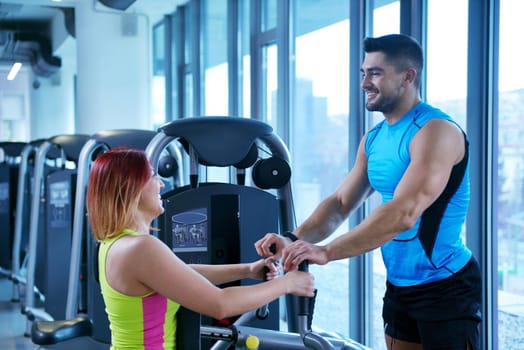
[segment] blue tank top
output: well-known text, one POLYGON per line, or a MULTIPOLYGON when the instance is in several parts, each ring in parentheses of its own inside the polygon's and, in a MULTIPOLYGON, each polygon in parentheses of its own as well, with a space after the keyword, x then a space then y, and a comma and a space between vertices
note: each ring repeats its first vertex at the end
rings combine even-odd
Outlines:
MULTIPOLYGON (((472 253, 464 244, 460 235, 468 209, 470 194, 468 144, 465 134, 465 157, 453 167, 450 178, 443 192, 432 205, 425 210, 412 228, 402 232, 381 247, 382 256, 387 272, 388 281, 397 286, 412 286, 444 279, 458 271, 470 260, 472 253)), ((368 176, 371 186, 382 195, 383 203, 390 201, 399 182, 410 162, 409 146, 414 135, 429 121, 436 118, 448 120, 454 123, 453 119, 441 111, 421 101, 398 121, 391 125, 383 121, 378 124, 368 133, 365 144, 365 150, 368 162, 368 176)))

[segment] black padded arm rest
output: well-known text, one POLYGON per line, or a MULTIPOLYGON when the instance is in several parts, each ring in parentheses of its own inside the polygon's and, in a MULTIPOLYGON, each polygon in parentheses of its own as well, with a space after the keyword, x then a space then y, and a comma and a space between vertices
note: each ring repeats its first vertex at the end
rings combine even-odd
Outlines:
POLYGON ((33 343, 39 345, 50 345, 62 342, 71 339, 83 336, 91 336, 93 332, 93 326, 91 320, 86 317, 78 317, 70 320, 52 321, 41 321, 33 322, 31 332, 31 338, 33 343))
POLYGON ((182 138, 192 146, 198 155, 200 161, 204 164, 215 166, 227 166, 236 164, 243 161, 256 139, 266 135, 272 134, 273 130, 271 126, 260 121, 252 119, 236 117, 196 117, 180 119, 175 120, 161 126, 158 130, 164 132, 167 136, 182 138))

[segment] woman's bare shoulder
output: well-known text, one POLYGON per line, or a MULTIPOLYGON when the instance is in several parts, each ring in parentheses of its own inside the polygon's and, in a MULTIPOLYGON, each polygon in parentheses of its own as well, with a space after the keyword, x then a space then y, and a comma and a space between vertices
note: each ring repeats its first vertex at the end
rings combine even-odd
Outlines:
POLYGON ((114 245, 116 249, 112 249, 113 251, 117 250, 125 253, 127 257, 132 259, 137 258, 148 256, 152 254, 155 255, 170 249, 166 246, 161 240, 156 237, 152 235, 128 235, 119 239, 114 245))

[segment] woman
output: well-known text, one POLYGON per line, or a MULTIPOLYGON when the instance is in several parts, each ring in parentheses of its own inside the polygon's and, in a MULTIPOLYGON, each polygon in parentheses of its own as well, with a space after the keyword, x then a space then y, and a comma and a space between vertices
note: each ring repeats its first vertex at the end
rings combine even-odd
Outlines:
POLYGON ((180 305, 196 312, 218 319, 238 315, 266 304, 284 294, 288 293, 304 296, 313 296, 314 287, 312 274, 293 270, 280 278, 272 260, 261 260, 251 263, 224 265, 187 265, 176 256, 168 246, 150 233, 152 221, 164 211, 160 195, 163 182, 155 175, 144 151, 124 148, 116 148, 99 155, 93 163, 90 173, 86 201, 88 216, 93 234, 100 243, 99 260, 100 284, 110 324, 113 350, 122 349, 175 349, 176 313, 180 305), (246 278, 262 279, 265 266, 270 268, 267 282, 248 286, 238 286, 219 289, 216 285, 246 278))

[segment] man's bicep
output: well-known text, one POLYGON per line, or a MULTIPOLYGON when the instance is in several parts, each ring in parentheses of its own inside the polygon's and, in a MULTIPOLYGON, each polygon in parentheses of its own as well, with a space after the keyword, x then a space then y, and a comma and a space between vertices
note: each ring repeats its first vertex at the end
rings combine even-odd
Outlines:
POLYGON ((461 134, 457 133, 457 129, 449 129, 449 125, 436 125, 436 127, 428 128, 423 128, 413 140, 410 151, 411 161, 398 186, 395 192, 395 197, 408 197, 415 201, 415 205, 423 210, 433 203, 443 191, 449 180, 452 169, 457 160, 463 153, 463 138, 461 134))
POLYGON ((394 194, 394 199, 401 200, 412 206, 419 214, 433 203, 443 191, 449 178, 450 170, 443 166, 427 166, 427 164, 415 163, 412 162, 399 183, 394 194))

